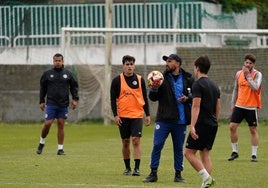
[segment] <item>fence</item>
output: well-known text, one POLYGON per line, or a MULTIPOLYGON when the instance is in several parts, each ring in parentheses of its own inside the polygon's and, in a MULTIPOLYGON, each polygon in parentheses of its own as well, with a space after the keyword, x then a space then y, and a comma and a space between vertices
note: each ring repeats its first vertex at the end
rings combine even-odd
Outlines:
MULTIPOLYGON (((105 28, 105 4, 75 4, 73 5, 53 5, 11 6, 4 6, 0 7, 0 20, 2 20, 0 24, 0 47, 39 46, 52 46, 60 44, 61 27, 105 28)), ((202 2, 189 2, 177 3, 164 2, 160 3, 121 3, 113 4, 113 28, 159 28, 168 29, 172 28, 191 29, 203 29, 205 21, 208 17, 216 19, 216 16, 213 17, 213 12, 210 8, 211 4, 202 2)), ((173 36, 167 35, 151 36, 148 41, 152 43, 168 43, 174 41, 173 36)), ((201 41, 200 37, 193 35, 179 35, 176 41, 183 43, 195 43, 201 41)), ((134 43, 140 43, 143 39, 133 38, 130 36, 118 36, 115 43, 125 43, 131 41, 134 43)), ((91 40, 90 44, 97 44, 102 41, 95 40, 91 40)), ((233 22, 232 17, 228 17, 229 22, 233 22)), ((215 15, 220 13, 214 12, 215 15)))

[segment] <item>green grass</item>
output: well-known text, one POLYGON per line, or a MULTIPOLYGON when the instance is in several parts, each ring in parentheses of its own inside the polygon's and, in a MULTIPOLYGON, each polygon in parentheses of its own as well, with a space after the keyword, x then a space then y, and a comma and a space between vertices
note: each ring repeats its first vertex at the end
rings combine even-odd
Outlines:
MULTIPOLYGON (((158 183, 142 183, 142 179, 146 177, 150 171, 149 168, 150 155, 152 147, 153 126, 148 127, 144 127, 142 141, 141 177, 123 176, 122 174, 124 167, 121 152, 121 142, 116 125, 106 126, 99 122, 81 122, 79 123, 68 123, 65 127, 65 138, 64 149, 67 154, 66 156, 57 156, 56 126, 53 125, 46 141, 46 145, 42 154, 38 156, 35 152, 39 139, 42 123, 32 123, 10 124, 0 123, 0 187, 87 187, 91 188, 110 187, 125 187, 129 188, 150 187, 166 188, 185 187, 200 187, 201 183, 201 178, 189 164, 185 159, 185 168, 183 172, 183 176, 186 180, 186 184, 174 183, 173 156, 171 141, 170 136, 168 139, 163 150, 158 174, 159 178, 158 183)), ((239 152, 240 156, 237 160, 230 162, 227 159, 231 152, 229 137, 228 123, 221 123, 211 156, 213 163, 213 175, 216 180, 216 187, 223 188, 267 187, 268 181, 267 177, 268 165, 268 149, 267 151, 268 139, 267 135, 268 129, 267 122, 262 122, 259 127, 260 141, 258 155, 259 162, 255 163, 249 162, 251 153, 250 138, 248 127, 243 123, 239 128, 239 152)))

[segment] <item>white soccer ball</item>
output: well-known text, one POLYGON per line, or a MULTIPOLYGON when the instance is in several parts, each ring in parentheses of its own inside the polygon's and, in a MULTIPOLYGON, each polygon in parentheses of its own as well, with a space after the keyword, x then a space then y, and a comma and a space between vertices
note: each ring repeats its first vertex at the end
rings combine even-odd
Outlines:
POLYGON ((163 84, 164 78, 163 74, 159 71, 153 70, 155 71, 152 71, 148 74, 147 79, 147 83, 149 88, 153 88, 152 87, 156 88, 160 86, 161 86, 162 82, 163 84))

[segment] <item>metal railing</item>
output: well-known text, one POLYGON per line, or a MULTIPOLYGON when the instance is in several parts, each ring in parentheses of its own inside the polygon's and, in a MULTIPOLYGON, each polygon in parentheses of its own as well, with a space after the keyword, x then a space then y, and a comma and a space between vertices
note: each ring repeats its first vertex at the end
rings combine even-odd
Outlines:
MULTIPOLYGON (((60 45, 61 28, 65 27, 94 28, 105 28, 105 4, 75 4, 73 5, 54 5, 10 6, 4 6, 0 7, 0 47, 38 46, 51 46, 60 45)), ((157 29, 203 29, 202 24, 206 17, 205 4, 200 2, 177 3, 163 2, 161 3, 121 3, 113 4, 113 28, 143 29, 144 28, 157 29)), ((197 33, 192 34, 186 33, 176 33, 172 34, 162 33, 157 35, 153 34, 147 34, 145 39, 143 34, 135 35, 128 34, 126 35, 121 34, 113 37, 113 43, 118 44, 139 44, 145 41, 148 43, 178 43, 182 45, 202 45, 209 42, 207 34, 197 33)), ((236 35, 239 40, 250 40, 253 47, 268 47, 268 37, 261 33, 254 35, 247 33, 236 35)), ((77 38, 77 44, 103 44, 104 40, 97 37, 95 33, 90 33, 88 37, 82 40, 77 38)), ((226 45, 226 39, 231 36, 225 34, 221 36, 221 45, 226 45)))
MULTIPOLYGON (((59 37, 62 27, 105 28, 105 4, 74 4, 72 5, 49 5, 13 6, 12 7, 6 6, 0 7, 0 30, 0 34, 1 38, 9 38, 9 42, 0 39, 0 46, 9 46, 10 44, 15 46, 38 45, 60 45, 59 37)), ((196 22, 196 14, 201 16, 203 3, 164 3, 121 3, 113 4, 113 27, 118 28, 172 28, 176 27, 189 28, 200 28, 202 19, 200 18, 196 22)), ((123 43, 126 41, 131 40, 131 37, 122 36, 117 38, 117 43, 123 43)), ((169 42, 169 37, 161 37, 158 39, 153 36, 152 41, 157 40, 165 42, 169 42)), ((180 40, 187 40, 187 38, 183 38, 180 40)))

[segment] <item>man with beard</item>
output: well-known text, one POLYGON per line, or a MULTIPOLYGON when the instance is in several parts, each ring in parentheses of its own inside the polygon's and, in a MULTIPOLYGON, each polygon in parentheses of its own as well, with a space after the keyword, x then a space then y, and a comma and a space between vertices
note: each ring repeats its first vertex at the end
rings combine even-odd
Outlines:
POLYGON ((171 134, 173 144, 174 160, 174 167, 175 173, 174 182, 179 182, 183 183, 184 181, 181 174, 183 170, 183 146, 185 138, 186 131, 186 127, 190 122, 190 111, 192 98, 191 97, 191 89, 194 79, 192 75, 181 68, 182 61, 180 57, 176 54, 172 54, 168 56, 163 56, 162 58, 166 63, 166 70, 163 74, 164 76, 164 80, 161 86, 157 85, 153 86, 149 93, 149 99, 152 101, 158 101, 158 108, 157 112, 154 132, 153 149, 151 155, 151 160, 150 164, 151 172, 142 182, 156 182, 158 179, 157 172, 160 161, 161 152, 164 146, 166 140, 169 134, 171 134))

